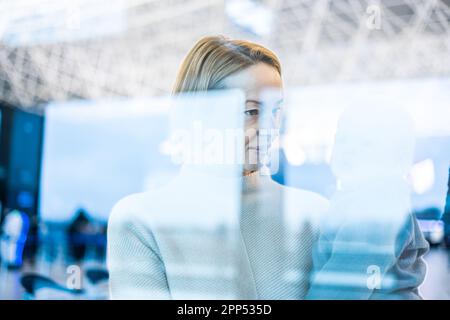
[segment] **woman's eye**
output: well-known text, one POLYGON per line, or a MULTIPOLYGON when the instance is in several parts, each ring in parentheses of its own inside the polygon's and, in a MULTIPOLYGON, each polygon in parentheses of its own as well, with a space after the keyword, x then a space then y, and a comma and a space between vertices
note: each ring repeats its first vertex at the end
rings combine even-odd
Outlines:
POLYGON ((257 116, 259 114, 259 110, 257 109, 249 109, 251 110, 246 110, 245 113, 247 116, 257 116))

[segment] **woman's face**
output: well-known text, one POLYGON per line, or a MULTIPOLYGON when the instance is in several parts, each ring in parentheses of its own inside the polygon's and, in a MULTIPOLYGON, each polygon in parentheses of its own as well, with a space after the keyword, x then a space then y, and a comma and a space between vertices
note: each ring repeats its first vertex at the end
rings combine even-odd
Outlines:
POLYGON ((224 83, 227 88, 235 88, 243 90, 246 98, 245 113, 245 154, 244 175, 256 171, 266 156, 276 132, 278 132, 281 116, 282 90, 282 80, 280 75, 274 67, 264 63, 258 63, 225 79, 224 83))

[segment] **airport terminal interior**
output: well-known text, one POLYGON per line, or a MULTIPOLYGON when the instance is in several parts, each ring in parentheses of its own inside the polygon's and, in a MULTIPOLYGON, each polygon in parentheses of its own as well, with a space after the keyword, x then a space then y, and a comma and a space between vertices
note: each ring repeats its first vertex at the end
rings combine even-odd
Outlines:
MULTIPOLYGON (((253 234, 253 250, 271 262, 252 261, 252 250, 247 251, 255 280, 263 286, 261 298, 378 298, 374 295, 356 295, 350 288, 378 289, 400 286, 406 291, 416 282, 422 299, 450 300, 450 0, 30 0, 0 1, 0 300, 147 298, 159 297, 157 289, 132 288, 134 283, 152 283, 149 262, 140 260, 141 249, 130 255, 118 251, 118 235, 128 238, 129 227, 148 241, 157 241, 167 270, 173 298, 225 299, 250 296, 242 251, 239 228, 261 226, 260 234, 253 234), (220 177, 242 171, 242 164, 206 167, 207 179, 195 161, 199 148, 225 144, 225 157, 231 153, 226 131, 231 128, 242 130, 244 96, 235 90, 174 98, 171 91, 183 58, 200 38, 217 35, 256 42, 273 50, 282 62, 283 98, 281 129, 270 133, 270 155, 263 159, 260 174, 284 190, 283 202, 271 201, 275 192, 262 190, 260 207, 276 209, 280 217, 270 211, 264 221, 241 218, 243 181, 220 177), (183 147, 196 139, 197 129, 209 137, 187 157, 183 147), (316 252, 309 247, 331 252, 326 263, 306 265, 316 252), (193 139, 173 138, 174 128, 183 130, 193 139), (331 215, 324 219, 318 207, 329 202, 331 215), (140 214, 143 225, 119 224, 140 214), (304 236, 313 233, 315 223, 323 227, 319 238, 304 236), (415 254, 424 256, 395 274, 415 254), (315 278, 308 292, 306 267, 315 278), (183 174, 184 162, 193 160, 192 170, 183 174), (385 260, 392 248, 397 261, 385 260), (167 198, 159 188, 177 196, 167 198), (165 204, 167 210, 151 210, 165 204), (383 279, 371 282, 379 272, 383 279), (152 233, 147 233, 146 223, 151 224, 152 233)), ((277 93, 269 89, 262 94, 270 106, 277 93)))

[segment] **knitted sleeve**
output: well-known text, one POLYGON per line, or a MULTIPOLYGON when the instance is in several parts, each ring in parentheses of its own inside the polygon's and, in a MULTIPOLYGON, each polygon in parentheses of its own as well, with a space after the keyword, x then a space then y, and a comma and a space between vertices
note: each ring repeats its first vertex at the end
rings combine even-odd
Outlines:
POLYGON ((171 299, 164 264, 160 255, 158 247, 150 228, 137 221, 133 221, 131 213, 127 211, 126 201, 120 201, 113 209, 108 224, 108 237, 107 260, 110 277, 110 298, 115 299, 171 299))

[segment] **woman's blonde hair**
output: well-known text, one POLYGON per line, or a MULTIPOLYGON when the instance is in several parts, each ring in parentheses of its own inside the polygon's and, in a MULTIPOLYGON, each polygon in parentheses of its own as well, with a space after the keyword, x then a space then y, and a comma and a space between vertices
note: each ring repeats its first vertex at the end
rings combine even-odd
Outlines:
POLYGON ((189 52, 183 61, 179 70, 173 90, 173 94, 184 92, 204 91, 224 88, 223 80, 234 73, 242 70, 258 63, 265 63, 275 68, 281 76, 281 65, 277 56, 270 50, 258 44, 249 41, 241 40, 234 40, 221 36, 209 36, 199 40, 189 52))

